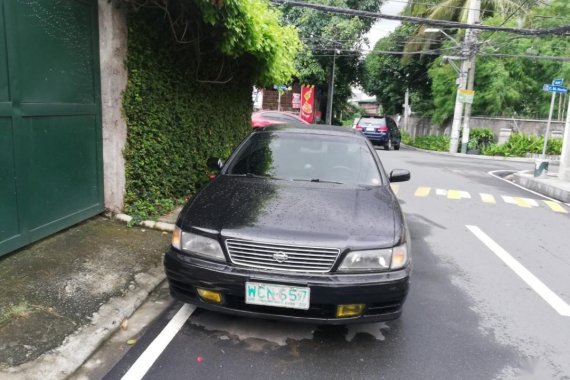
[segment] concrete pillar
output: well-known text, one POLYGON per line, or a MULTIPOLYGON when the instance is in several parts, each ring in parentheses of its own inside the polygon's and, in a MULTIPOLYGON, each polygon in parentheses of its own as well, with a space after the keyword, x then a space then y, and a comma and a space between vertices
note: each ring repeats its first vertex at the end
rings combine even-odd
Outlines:
POLYGON ((123 152, 127 137, 127 126, 122 114, 122 93, 126 89, 128 72, 125 65, 127 50, 127 41, 128 33, 126 17, 126 11, 119 0, 98 0, 99 16, 99 30, 102 114, 103 142, 104 188, 105 207, 110 211, 117 212, 122 211, 125 188, 125 167, 123 152))
POLYGON ((501 145, 507 142, 512 134, 512 129, 510 128, 501 128, 499 132, 497 144, 500 145, 501 145))

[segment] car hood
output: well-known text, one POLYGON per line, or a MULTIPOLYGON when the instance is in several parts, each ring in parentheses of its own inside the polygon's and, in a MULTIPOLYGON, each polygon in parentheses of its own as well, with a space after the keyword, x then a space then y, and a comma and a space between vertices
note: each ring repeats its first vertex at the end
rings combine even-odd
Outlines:
POLYGON ((365 249, 391 247, 400 241, 404 229, 403 219, 398 202, 387 186, 373 187, 357 187, 325 183, 304 182, 238 177, 223 175, 208 185, 194 198, 181 215, 178 224, 185 230, 200 230, 214 234, 219 234, 224 238, 233 238, 289 244, 358 249, 365 249))

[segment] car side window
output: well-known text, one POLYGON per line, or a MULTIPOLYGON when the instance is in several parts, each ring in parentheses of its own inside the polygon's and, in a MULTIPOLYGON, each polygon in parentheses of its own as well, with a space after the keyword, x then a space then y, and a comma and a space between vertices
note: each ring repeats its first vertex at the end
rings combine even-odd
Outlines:
POLYGON ((388 128, 389 128, 391 133, 393 134, 397 134, 398 132, 398 128, 394 120, 390 118, 386 118, 388 128))

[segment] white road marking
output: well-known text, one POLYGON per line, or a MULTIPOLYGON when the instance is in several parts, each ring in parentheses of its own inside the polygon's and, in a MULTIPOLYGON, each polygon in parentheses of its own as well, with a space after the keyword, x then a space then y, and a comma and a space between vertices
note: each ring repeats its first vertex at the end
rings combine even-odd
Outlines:
MULTIPOLYGON (((488 174, 494 177, 510 184, 526 191, 557 203, 563 203, 553 198, 547 196, 526 188, 522 186, 510 181, 503 178, 495 174, 495 173, 502 172, 515 172, 517 171, 509 170, 495 170, 493 171, 489 171, 488 174)), ((570 203, 564 203, 569 206, 570 206, 570 203)))
POLYGON ((486 193, 480 193, 481 200, 486 203, 490 203, 494 204, 496 203, 495 198, 493 195, 486 193))
POLYGON ((461 198, 470 199, 471 199, 471 195, 468 192, 464 191, 459 191, 459 193, 461 197, 461 198))
POLYGON ((436 189, 436 195, 441 196, 447 196, 447 190, 445 189, 438 189, 440 188, 436 189))
POLYGON ((512 204, 516 204, 516 203, 513 198, 514 197, 508 196, 501 196, 503 199, 505 203, 512 204))
POLYGON ((121 380, 139 380, 143 378, 150 368, 179 331, 194 311, 197 308, 188 304, 184 304, 165 327, 129 369, 127 373, 123 376, 121 380))
POLYGON ((570 317, 570 305, 568 304, 550 289, 499 245, 487 235, 478 227, 473 225, 466 225, 467 228, 513 271, 545 301, 558 312, 562 316, 570 317))

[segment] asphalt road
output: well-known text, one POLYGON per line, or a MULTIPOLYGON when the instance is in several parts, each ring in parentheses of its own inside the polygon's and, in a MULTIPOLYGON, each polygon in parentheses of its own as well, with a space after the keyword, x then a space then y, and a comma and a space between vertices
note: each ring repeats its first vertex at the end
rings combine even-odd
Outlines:
MULTIPOLYGON (((543 198, 490 175, 488 171, 532 169, 532 164, 478 160, 441 156, 404 149, 400 151, 378 151, 386 169, 403 168, 412 171, 412 180, 394 187, 407 217, 411 233, 414 262, 413 282, 401 319, 392 322, 344 327, 326 327, 239 318, 198 310, 182 320, 180 329, 164 349, 158 349, 156 361, 140 360, 134 365, 149 364, 144 379, 501 379, 570 379, 570 220, 570 206, 544 202, 543 198)), ((107 375, 106 379, 120 379, 131 367, 179 311, 183 304, 174 302, 164 314, 147 329, 146 333, 107 375)))

